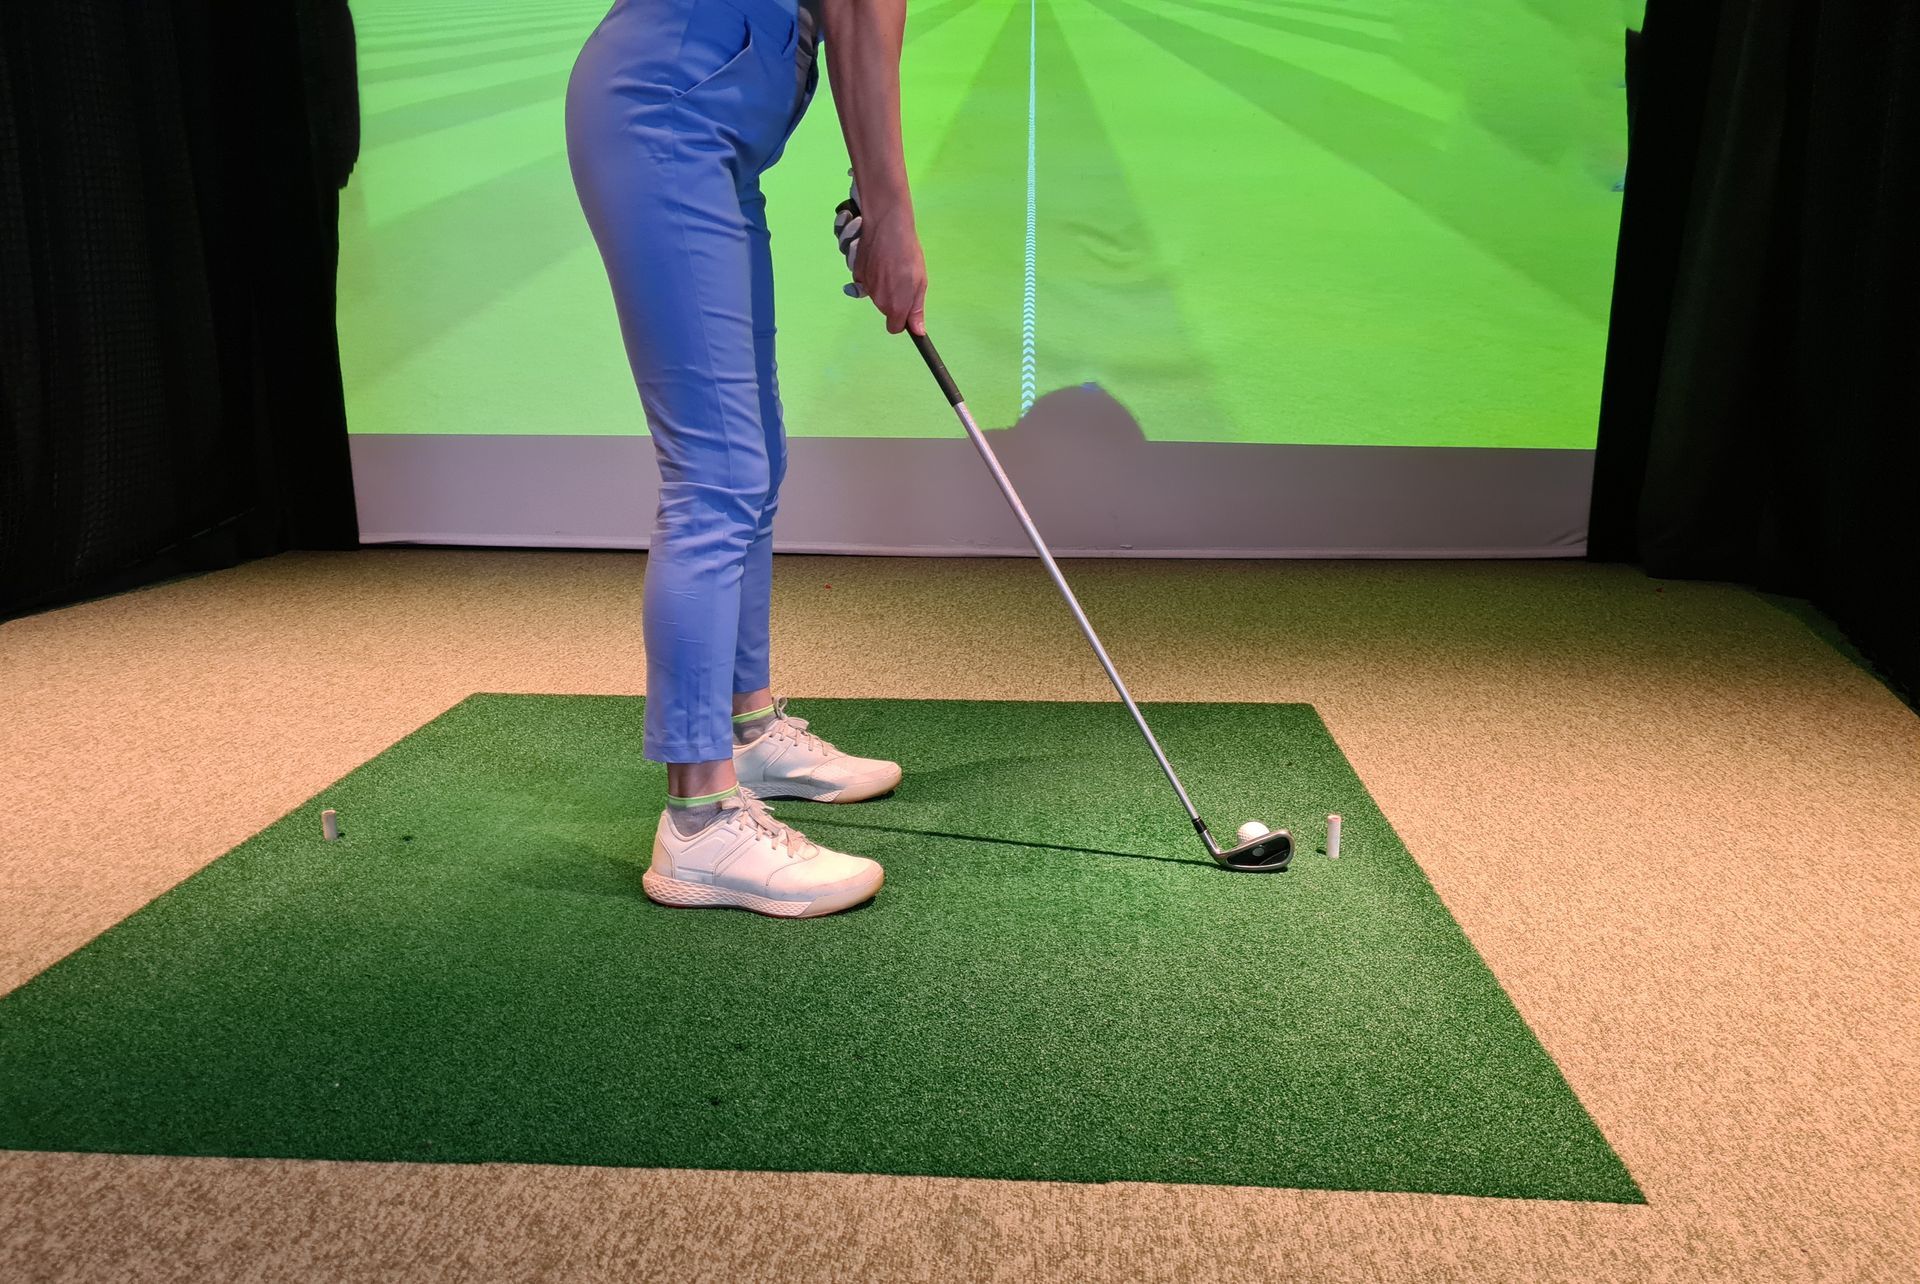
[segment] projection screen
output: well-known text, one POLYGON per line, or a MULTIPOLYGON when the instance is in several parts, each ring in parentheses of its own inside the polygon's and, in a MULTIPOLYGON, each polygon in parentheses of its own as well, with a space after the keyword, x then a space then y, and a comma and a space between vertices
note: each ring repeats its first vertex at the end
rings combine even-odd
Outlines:
MULTIPOLYGON (((930 278, 928 326, 1042 527, 1064 552, 1190 555, 1556 556, 1582 552, 1625 149, 1623 33, 1640 15, 1632 0, 911 0, 903 65, 905 143, 930 278)), ((571 188, 561 119, 567 73, 606 0, 359 0, 363 154, 343 201, 339 323, 363 539, 508 546, 645 547, 656 494, 650 447, 601 265, 571 188)), ((777 269, 780 377, 792 450, 776 545, 795 552, 992 553, 1024 551, 1022 538, 909 343, 840 289, 847 276, 829 233, 849 168, 825 77, 810 114, 765 182, 777 269)))

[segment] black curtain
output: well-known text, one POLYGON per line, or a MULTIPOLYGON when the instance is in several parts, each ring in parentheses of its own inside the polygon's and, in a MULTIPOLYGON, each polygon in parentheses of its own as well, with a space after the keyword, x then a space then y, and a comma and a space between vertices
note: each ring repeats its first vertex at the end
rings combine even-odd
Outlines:
POLYGON ((9 0, 0 6, 0 618, 294 548, 346 548, 358 545, 334 324, 337 200, 358 146, 353 41, 345 0, 302 0, 299 4, 225 5, 209 0, 9 0))
POLYGON ((1594 557, 1639 562, 1657 576, 1731 580, 1810 600, 1837 623, 1894 687, 1910 697, 1920 688, 1920 502, 1920 13, 1910 0, 1650 0, 1641 36, 1629 40, 1630 152, 1597 456, 1590 546, 1594 557))

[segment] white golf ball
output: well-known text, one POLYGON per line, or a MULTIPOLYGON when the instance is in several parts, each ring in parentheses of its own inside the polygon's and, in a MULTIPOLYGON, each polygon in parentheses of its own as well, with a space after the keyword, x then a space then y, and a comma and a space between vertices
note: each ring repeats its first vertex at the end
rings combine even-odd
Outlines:
POLYGON ((1242 824, 1237 831, 1238 841, 1243 844, 1252 842, 1270 833, 1269 827, 1257 820, 1251 820, 1242 824))

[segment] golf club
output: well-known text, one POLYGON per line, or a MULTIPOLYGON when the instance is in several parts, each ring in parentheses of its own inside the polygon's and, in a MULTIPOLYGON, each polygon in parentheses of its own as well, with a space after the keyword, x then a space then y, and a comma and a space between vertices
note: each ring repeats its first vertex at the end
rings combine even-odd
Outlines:
MULTIPOLYGON (((955 382, 928 336, 914 333, 913 340, 1046 569, 1119 696, 1141 732, 1211 858, 1223 868, 1238 872, 1278 872, 1286 870, 1294 852, 1288 829, 1267 830, 1262 823, 1253 820, 1240 827, 1238 845, 1222 850, 1194 805, 1148 723, 1128 689, 990 445, 972 417, 955 382)), ((855 267, 862 221, 856 184, 847 199, 835 208, 835 238, 851 272, 855 267)), ((843 287, 848 297, 865 297, 865 290, 855 282, 843 287)))
POLYGON ((1286 869, 1294 853, 1291 836, 1285 828, 1262 832, 1250 840, 1223 850, 1196 809, 1169 760, 1110 657, 990 445, 968 409, 958 387, 928 336, 913 334, 915 344, 986 465, 1111 682, 1138 727, 1212 859, 1222 867, 1237 872, 1278 872, 1286 869))

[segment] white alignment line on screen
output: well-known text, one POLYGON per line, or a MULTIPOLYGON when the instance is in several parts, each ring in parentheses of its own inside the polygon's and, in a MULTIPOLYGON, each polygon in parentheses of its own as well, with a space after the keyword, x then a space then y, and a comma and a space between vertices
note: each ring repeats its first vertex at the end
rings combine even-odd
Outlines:
POLYGON ((1036 75, 1037 9, 1039 0, 1030 0, 1029 85, 1027 136, 1025 272, 1022 335, 1021 416, 1030 409, 1035 399, 1036 245, 1036 75))

